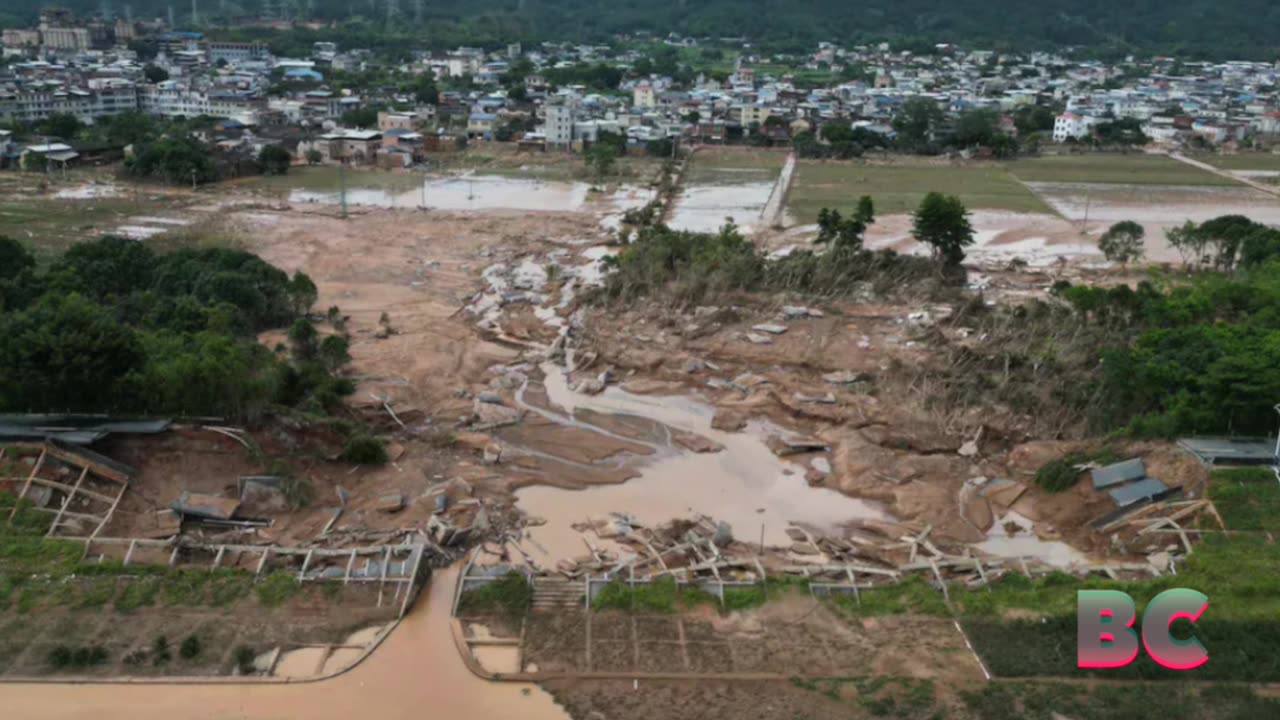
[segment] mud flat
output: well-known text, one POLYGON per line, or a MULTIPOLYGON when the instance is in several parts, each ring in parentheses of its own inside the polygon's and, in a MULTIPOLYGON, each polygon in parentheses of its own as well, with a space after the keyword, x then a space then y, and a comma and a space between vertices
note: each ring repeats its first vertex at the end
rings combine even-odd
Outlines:
POLYGON ((534 540, 546 549, 551 561, 583 554, 581 535, 571 525, 613 512, 626 512, 642 523, 654 524, 699 513, 729 523, 742 540, 756 542, 763 531, 766 546, 783 546, 790 543, 785 530, 793 522, 829 531, 857 519, 883 519, 888 516, 878 506, 828 489, 810 487, 803 478, 803 469, 776 457, 765 442, 767 436, 786 433, 767 424, 755 423, 739 434, 712 429, 713 406, 681 396, 656 397, 634 395, 612 386, 596 397, 570 392, 561 369, 545 365, 547 394, 552 405, 567 410, 562 422, 581 429, 584 425, 577 418, 588 410, 623 417, 642 417, 676 431, 696 434, 724 448, 718 452, 697 453, 675 447, 671 442, 655 445, 655 455, 638 467, 639 477, 624 483, 569 490, 541 485, 522 488, 516 492, 518 506, 528 514, 547 520, 546 525, 529 531, 534 540))

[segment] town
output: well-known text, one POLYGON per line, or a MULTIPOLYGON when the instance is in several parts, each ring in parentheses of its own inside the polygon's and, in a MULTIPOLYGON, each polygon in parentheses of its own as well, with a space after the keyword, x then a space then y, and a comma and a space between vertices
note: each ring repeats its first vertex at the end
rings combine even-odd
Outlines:
POLYGON ((139 112, 163 118, 209 118, 218 122, 208 137, 222 152, 255 151, 276 143, 300 159, 319 152, 319 161, 407 168, 468 141, 513 142, 527 150, 582 151, 608 132, 625 138, 627 147, 665 154, 673 142, 782 146, 845 157, 890 147, 934 154, 948 150, 978 157, 1037 152, 1042 144, 1157 146, 1215 151, 1268 146, 1280 132, 1276 64, 1255 62, 1182 62, 1175 58, 1134 58, 1114 65, 1044 53, 1019 56, 940 45, 929 55, 896 50, 887 44, 846 48, 823 42, 805 56, 761 56, 691 39, 621 40, 614 47, 545 43, 538 47, 422 49, 400 63, 366 49, 342 49, 317 41, 308 57, 276 57, 266 43, 221 41, 154 21, 78 19, 66 11, 50 10, 35 29, 3 31, 5 70, 0 82, 0 117, 12 125, 7 161, 20 163, 27 153, 52 154, 56 162, 107 157, 124 148, 67 138, 48 132, 50 119, 69 116, 85 127, 112 116, 139 112))
MULTIPOLYGON (((1256 45, 1165 53, 1107 31, 1098 42, 981 42, 939 24, 952 10, 901 20, 869 7, 884 33, 836 22, 844 11, 795 11, 832 37, 705 19, 714 7, 645 8, 650 15, 690 17, 657 33, 652 22, 589 19, 565 0, 463 13, 396 0, 166 6, 18 8, 0 23, 0 706, 15 718, 351 717, 354 708, 379 718, 698 719, 1123 720, 1144 714, 1217 720, 1276 716, 1280 506, 1280 63, 1256 45), (1084 591, 1097 591, 1166 627, 1156 651, 1129 656, 1085 637, 1084 591), (1213 603, 1177 612, 1151 604, 1171 594, 1213 603)), ((1061 23, 1098 25, 1108 14, 1097 9, 1061 23)))

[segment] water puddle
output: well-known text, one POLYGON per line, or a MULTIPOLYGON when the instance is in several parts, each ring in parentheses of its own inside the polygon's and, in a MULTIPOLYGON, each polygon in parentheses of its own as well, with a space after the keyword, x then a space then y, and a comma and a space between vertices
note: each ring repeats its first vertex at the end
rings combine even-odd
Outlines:
POLYGON ((717 232, 729 217, 743 232, 750 233, 759 222, 775 183, 771 181, 737 184, 697 185, 688 186, 681 194, 675 205, 669 224, 672 229, 695 232, 717 232))
POLYGON ((88 184, 59 190, 52 196, 56 199, 69 199, 73 200, 117 197, 122 194, 118 186, 107 184, 88 184))
POLYGON ((569 391, 563 371, 554 365, 544 365, 546 392, 551 403, 578 417, 567 417, 545 409, 529 408, 561 423, 615 438, 616 434, 580 420, 589 411, 653 420, 674 430, 696 433, 724 447, 721 452, 700 454, 676 449, 668 442, 654 444, 655 455, 639 467, 639 477, 622 484, 595 486, 582 490, 567 490, 541 485, 522 488, 516 492, 518 504, 527 513, 547 520, 545 525, 527 531, 550 561, 583 555, 586 551, 581 534, 570 526, 613 512, 627 513, 643 524, 656 524, 700 513, 730 524, 739 540, 758 543, 762 534, 766 546, 787 546, 791 542, 784 530, 790 523, 801 523, 823 531, 838 532, 841 525, 857 519, 889 519, 885 512, 871 504, 828 489, 810 487, 802 477, 803 469, 777 458, 764 442, 777 429, 757 422, 738 434, 711 429, 715 407, 689 397, 638 396, 612 386, 594 397, 569 391))
POLYGON ((316 676, 321 668, 321 664, 327 652, 325 648, 315 647, 307 647, 283 653, 278 661, 272 674, 278 677, 295 678, 306 678, 316 676))
MULTIPOLYGON (((445 210, 514 210, 572 212, 583 210, 592 202, 599 202, 603 210, 618 212, 645 205, 654 196, 651 190, 625 186, 610 193, 592 193, 588 183, 478 175, 466 175, 458 177, 424 177, 420 186, 409 189, 358 187, 359 178, 352 181, 357 184, 347 188, 347 201, 349 205, 407 209, 426 208, 445 210)), ((332 190, 294 189, 287 195, 290 202, 301 203, 340 204, 341 194, 332 190)))
POLYGON ((1023 557, 1036 559, 1053 566, 1066 569, 1074 566, 1088 564, 1088 558, 1081 552, 1061 541, 1042 540, 1035 535, 1033 529, 1034 523, 1018 513, 1010 512, 997 520, 988 533, 987 539, 973 546, 978 549, 997 557, 1014 558, 1023 557), (1018 526, 1016 531, 1011 535, 1005 527, 1010 524, 1018 526))
POLYGON ((512 646, 482 645, 472 647, 471 652, 482 667, 491 672, 500 673, 515 673, 521 670, 519 663, 520 657, 519 648, 512 646))

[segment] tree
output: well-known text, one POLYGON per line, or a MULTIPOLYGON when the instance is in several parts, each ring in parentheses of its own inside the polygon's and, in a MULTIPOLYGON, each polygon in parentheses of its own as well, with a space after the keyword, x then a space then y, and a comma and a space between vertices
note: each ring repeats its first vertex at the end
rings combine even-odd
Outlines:
POLYGON ((603 178, 612 172, 619 154, 615 145, 604 142, 596 142, 584 154, 588 166, 597 179, 603 178))
POLYGON ((156 265, 156 255, 140 241, 116 236, 105 236, 97 240, 79 243, 71 247, 52 267, 50 273, 51 285, 56 288, 101 299, 113 296, 125 296, 133 292, 146 290, 152 282, 156 265))
POLYGON ((310 321, 305 318, 298 318, 288 332, 291 354, 295 362, 302 363, 309 362, 317 358, 319 348, 318 343, 318 333, 310 321))
POLYGON ((83 125, 77 116, 69 113, 57 113, 50 116, 40 123, 40 129, 42 133, 66 140, 74 139, 83 127, 83 125))
POLYGON ((944 195, 936 192, 928 192, 913 216, 913 236, 917 241, 931 246, 934 259, 940 261, 947 267, 958 267, 965 257, 964 248, 974 244, 974 233, 969 220, 967 210, 957 197, 944 195))
POLYGON ((310 165, 316 165, 322 162, 323 158, 323 154, 318 150, 313 148, 307 150, 305 154, 306 162, 310 165))
POLYGON ((1053 129, 1055 118, 1053 111, 1049 107, 1038 105, 1020 107, 1014 114, 1014 123, 1020 137, 1031 135, 1038 132, 1049 131, 1053 129))
POLYGON ((144 76, 149 83, 155 84, 163 82, 170 78, 169 73, 164 69, 153 64, 147 64, 143 70, 144 76))
POLYGON ((1138 146, 1146 145, 1151 140, 1143 133, 1140 121, 1135 118, 1124 118, 1110 122, 1098 123, 1094 128, 1094 132, 1100 145, 1138 146))
POLYGON ((21 411, 42 411, 65 410, 87 411, 110 410, 121 400, 124 380, 128 374, 141 366, 143 355, 134 332, 116 321, 108 310, 77 293, 65 295, 49 293, 28 310, 7 313, 0 317, 0 336, 6 339, 0 346, 0 407, 21 411))
POLYGON ((297 270, 290 281, 288 289, 294 313, 301 316, 309 314, 318 297, 318 290, 312 279, 305 273, 297 270))
POLYGON ((26 272, 34 269, 36 264, 34 257, 21 243, 9 237, 0 235, 0 280, 11 280, 26 272))
POLYGON ((846 218, 841 215, 839 211, 824 208, 819 212, 818 219, 819 233, 814 242, 818 244, 830 244, 834 250, 861 250, 863 243, 863 238, 867 224, 861 220, 858 215, 846 218))
POLYGON ((922 148, 932 141, 935 129, 943 121, 943 113, 935 101, 922 97, 912 97, 905 102, 893 120, 893 126, 899 137, 900 141, 910 148, 922 148))
POLYGON ((434 74, 428 70, 420 75, 417 79, 414 85, 414 95, 417 102, 430 105, 436 105, 439 101, 439 90, 435 80, 434 74))
POLYGON ((340 117, 342 126, 356 128, 369 128, 377 125, 378 121, 378 112, 377 108, 371 107, 367 107, 347 111, 340 117))
POLYGON ((125 169, 130 175, 161 179, 169 183, 182 184, 193 182, 212 182, 218 178, 217 168, 207 146, 187 134, 174 137, 165 137, 135 148, 134 155, 125 160, 125 169))
POLYGON ((1215 268, 1229 272, 1234 268, 1239 251, 1243 244, 1246 236, 1253 232, 1256 226, 1254 222, 1245 216, 1237 215, 1223 215, 1200 224, 1197 232, 1205 244, 1205 249, 1212 249, 1212 261, 1215 268))
POLYGON ((157 133, 156 122, 151 115, 138 111, 128 111, 110 117, 100 124, 104 136, 107 142, 118 145, 125 146, 134 145, 152 139, 157 133))
POLYGON ((1145 228, 1134 221, 1122 221, 1112 225, 1100 239, 1098 245, 1107 260, 1125 265, 1142 257, 1144 253, 1144 245, 1143 240, 1145 233, 1145 228))
POLYGON ((264 174, 275 175, 283 175, 287 173, 292 161, 292 156, 282 146, 275 144, 264 145, 259 154, 258 161, 262 167, 264 174))
POLYGON ((1184 268, 1194 265, 1198 265, 1204 258, 1206 243, 1204 236, 1199 232, 1199 225, 1187 219, 1183 225, 1167 229, 1165 232, 1167 243, 1178 251, 1183 261, 1184 268))
POLYGON ((997 118, 993 111, 986 109, 977 109, 964 112, 959 115, 952 138, 952 143, 959 147, 986 146, 992 144, 999 132, 997 126, 997 118))
POLYGON ((875 214, 873 201, 870 195, 862 195, 859 200, 856 208, 855 215, 856 219, 866 225, 874 224, 874 216, 875 214))

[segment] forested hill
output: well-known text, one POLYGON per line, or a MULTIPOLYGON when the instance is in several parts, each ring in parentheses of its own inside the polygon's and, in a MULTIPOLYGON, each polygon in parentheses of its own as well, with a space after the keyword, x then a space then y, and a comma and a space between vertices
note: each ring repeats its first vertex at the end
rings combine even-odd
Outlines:
MULTIPOLYGON (((1274 29, 1280 25, 1280 3, 1267 0, 1044 0, 861 0, 501 0, 480 4, 464 0, 204 0, 199 3, 200 21, 211 24, 230 18, 272 16, 360 22, 356 32, 337 36, 355 42, 376 30, 382 38, 443 45, 454 42, 492 45, 513 41, 565 40, 598 41, 623 32, 647 31, 661 37, 671 32, 697 37, 744 37, 772 50, 802 50, 823 39, 843 45, 888 40, 902 47, 919 48, 946 42, 974 48, 1039 49, 1081 46, 1096 54, 1179 54, 1187 57, 1275 59, 1280 43, 1274 29), (388 5, 396 16, 388 23, 388 5)), ((127 0, 135 18, 163 16, 172 5, 178 25, 190 26, 192 2, 168 0, 127 0)), ((0 0, 5 26, 30 24, 43 4, 25 0, 0 0)), ((123 13, 124 0, 62 0, 56 4, 84 14, 98 13, 105 5, 123 13)))

